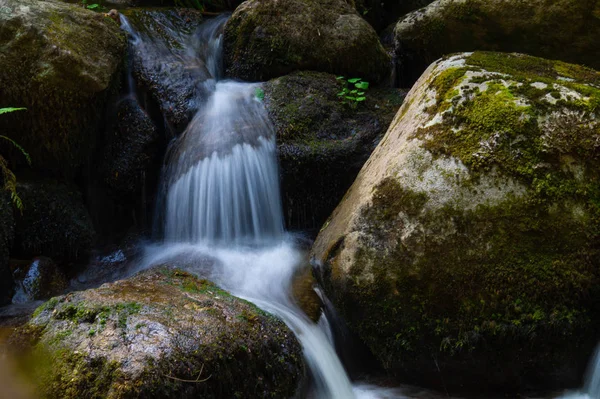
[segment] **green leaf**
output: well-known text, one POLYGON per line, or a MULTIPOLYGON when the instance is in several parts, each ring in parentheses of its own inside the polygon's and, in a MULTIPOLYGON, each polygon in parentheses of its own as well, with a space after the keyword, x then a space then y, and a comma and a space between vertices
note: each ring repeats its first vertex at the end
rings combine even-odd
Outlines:
POLYGON ((369 83, 367 82, 359 82, 355 84, 355 86, 357 89, 361 89, 365 90, 369 88, 369 83))
POLYGON ((362 78, 351 78, 353 79, 348 79, 348 82, 351 83, 356 83, 362 80, 360 79, 362 78))
POLYGON ((361 96, 365 94, 365 92, 363 91, 359 91, 361 92, 356 93, 361 96))
POLYGON ((87 6, 87 9, 94 10, 92 9, 96 9, 100 7, 100 5, 96 3, 97 4, 92 4, 87 6))
POLYGON ((357 97, 355 101, 360 102, 365 101, 366 99, 366 97, 362 96, 364 97, 357 97))
POLYGON ((337 76, 336 78, 337 80, 341 80, 344 79, 344 76, 337 76))
POLYGON ((265 94, 263 89, 259 87, 258 86, 255 90, 255 96, 258 100, 262 102, 264 99, 265 94))
POLYGON ((6 108, 0 108, 0 114, 8 113, 21 110, 26 110, 26 108, 17 108, 10 107, 6 108))
POLYGON ((349 92, 352 94, 357 94, 358 90, 353 90, 349 92))
POLYGON ((337 92, 337 96, 342 96, 348 93, 346 91, 342 91, 338 93, 337 92))
POLYGON ((345 100, 346 99, 354 101, 356 100, 356 97, 350 96, 345 96, 345 100))

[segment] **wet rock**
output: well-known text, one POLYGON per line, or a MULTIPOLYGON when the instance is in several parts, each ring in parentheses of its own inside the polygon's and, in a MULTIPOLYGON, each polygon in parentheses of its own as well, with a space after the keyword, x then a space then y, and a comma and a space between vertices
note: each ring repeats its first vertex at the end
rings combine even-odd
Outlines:
POLYGON ((67 281, 64 274, 50 258, 44 257, 38 257, 29 262, 19 262, 13 273, 17 286, 16 292, 13 298, 13 303, 23 303, 36 300, 47 299, 62 292, 67 286, 67 281))
POLYGON ((50 257, 61 265, 68 268, 72 264, 86 261, 91 249, 95 234, 89 215, 82 201, 80 192, 73 186, 65 183, 49 180, 32 182, 18 182, 17 189, 23 203, 23 213, 17 215, 16 220, 15 241, 12 256, 23 258, 41 256, 50 257))
POLYGON ((131 46, 133 75, 141 91, 148 94, 148 101, 141 100, 145 110, 152 110, 152 104, 156 104, 160 113, 165 116, 169 128, 175 133, 181 133, 197 110, 200 104, 208 96, 208 89, 214 85, 214 70, 205 64, 207 47, 211 43, 206 43, 207 37, 196 36, 198 26, 203 22, 202 12, 194 10, 178 8, 176 9, 132 9, 123 11, 136 31, 135 44, 131 46))
POLYGON ((374 83, 389 80, 391 68, 390 60, 380 43, 374 30, 356 12, 352 6, 343 0, 290 0, 283 2, 272 0, 248 0, 240 5, 226 24, 224 38, 224 60, 227 76, 252 81, 261 81, 281 76, 297 70, 313 70, 361 77, 374 83))
POLYGON ((113 129, 107 136, 107 142, 104 152, 104 161, 103 170, 104 180, 114 196, 121 200, 125 197, 142 197, 145 174, 154 175, 159 175, 157 170, 160 166, 159 159, 162 152, 161 145, 165 142, 150 117, 140 106, 135 98, 124 98, 117 106, 117 117, 113 129))
POLYGON ((10 194, 5 190, 1 190, 0 193, 0 306, 9 303, 13 294, 14 283, 9 264, 9 255, 11 247, 13 243, 15 224, 13 212, 13 205, 10 199, 10 194))
POLYGON ((339 202, 385 131, 403 100, 404 92, 393 89, 369 89, 365 92, 366 101, 359 103, 344 102, 338 95, 345 83, 331 74, 312 72, 300 72, 269 81, 264 86, 264 101, 276 131, 282 180, 282 191, 284 211, 288 228, 297 229, 319 228, 339 202))
POLYGON ((205 280, 199 280, 186 273, 164 267, 139 274, 129 279, 103 285, 98 289, 72 293, 66 296, 54 298, 38 309, 30 323, 13 338, 13 347, 24 346, 30 348, 32 360, 41 355, 51 361, 35 363, 39 393, 47 397, 88 397, 93 395, 112 398, 140 397, 291 397, 304 371, 300 347, 290 330, 279 320, 248 303, 232 296, 205 280))
POLYGON ((24 2, 17 0, 5 0, 0 13, 0 40, 2 44, 0 62, 0 107, 26 107, 28 110, 4 115, 0 119, 0 131, 16 140, 31 156, 33 167, 45 175, 72 177, 86 161, 95 145, 96 135, 108 96, 117 79, 120 64, 125 52, 125 38, 118 26, 112 19, 79 6, 53 1, 24 2))
POLYGON ((414 382, 451 390, 521 392, 526 389, 548 390, 576 387, 599 333, 600 301, 599 191, 600 121, 595 113, 600 95, 600 73, 579 66, 516 54, 492 53, 467 53, 436 61, 412 89, 388 131, 321 232, 312 250, 327 290, 336 307, 389 373, 414 382))
POLYGON ((501 0, 437 0, 421 10, 414 11, 400 20, 395 27, 395 44, 399 67, 398 74, 402 87, 410 87, 427 67, 432 62, 443 55, 461 51, 487 50, 491 51, 518 52, 585 65, 600 70, 600 45, 597 38, 600 33, 600 19, 598 15, 599 6, 597 0, 543 0, 539 1, 501 0))

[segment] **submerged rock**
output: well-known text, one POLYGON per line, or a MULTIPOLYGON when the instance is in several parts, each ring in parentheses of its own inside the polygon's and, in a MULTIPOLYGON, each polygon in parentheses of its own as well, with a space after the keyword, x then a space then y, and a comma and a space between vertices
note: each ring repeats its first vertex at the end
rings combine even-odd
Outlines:
POLYGON ((434 63, 411 90, 392 125, 319 235, 312 252, 321 267, 326 290, 354 332, 358 333, 388 372, 422 384, 456 390, 522 391, 529 388, 541 390, 577 386, 586 360, 600 333, 597 321, 600 316, 600 190, 600 121, 597 116, 600 96, 600 73, 583 67, 516 54, 478 53, 452 56, 434 63))
POLYGON ((19 262, 13 274, 14 278, 17 283, 17 289, 12 301, 15 303, 22 303, 36 300, 47 299, 62 292, 67 286, 67 281, 65 275, 51 259, 46 257, 38 257, 29 262, 19 262))
POLYGON ((72 177, 77 174, 78 169, 88 158, 94 146, 98 127, 111 88, 118 76, 119 65, 125 52, 125 38, 118 26, 112 19, 79 6, 53 1, 33 1, 7 0, 2 2, 0 19, 0 107, 27 107, 26 111, 11 113, 0 117, 0 130, 6 135, 14 139, 30 154, 34 168, 48 174, 72 177))
POLYGON ((372 82, 386 81, 390 78, 391 66, 390 59, 383 48, 373 28, 357 14, 353 7, 344 0, 287 0, 283 2, 275 0, 247 0, 239 6, 225 26, 224 45, 224 61, 227 76, 252 81, 261 81, 281 76, 297 70, 313 70, 339 74, 358 76, 372 82))
POLYGON ((38 309, 29 324, 12 340, 31 348, 31 359, 45 359, 36 363, 33 371, 40 394, 44 397, 100 397, 115 398, 138 397, 218 398, 229 397, 292 397, 304 372, 300 347, 292 333, 282 322, 245 301, 232 296, 205 280, 200 280, 184 272, 162 267, 136 275, 129 279, 103 285, 97 289, 73 293, 53 299, 38 309))
POLYGON ((481 50, 511 52, 518 52, 585 65, 600 70, 600 43, 597 39, 600 34, 600 5, 597 0, 546 0, 532 1, 510 0, 436 0, 428 6, 409 14, 399 21, 395 28, 396 49, 399 65, 399 78, 403 87, 409 87, 421 74, 429 64, 443 55, 455 52, 481 50))
POLYGON ((82 201, 81 195, 75 186, 67 184, 48 180, 36 182, 18 182, 17 191, 23 202, 23 214, 17 214, 16 223, 14 250, 13 256, 23 258, 30 258, 42 255, 50 257, 62 266, 69 266, 73 263, 86 261, 91 249, 95 234, 89 215, 82 201))
POLYGON ((13 212, 13 205, 10 199, 10 193, 5 190, 1 190, 0 193, 0 306, 9 303, 13 294, 13 287, 14 283, 9 264, 9 255, 13 242, 15 232, 15 224, 13 212))
POLYGON ((345 82, 330 74, 314 72, 299 72, 267 82, 264 86, 264 102, 276 131, 281 169, 283 205, 287 228, 300 229, 319 228, 339 202, 392 120, 404 97, 404 92, 394 89, 369 89, 365 91, 366 101, 359 103, 346 102, 337 95, 342 89, 345 82))

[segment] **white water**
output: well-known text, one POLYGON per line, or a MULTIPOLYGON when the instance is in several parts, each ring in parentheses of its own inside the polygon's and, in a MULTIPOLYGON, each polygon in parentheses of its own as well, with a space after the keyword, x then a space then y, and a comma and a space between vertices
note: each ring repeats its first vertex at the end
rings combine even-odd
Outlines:
POLYGON ((561 399, 600 399, 600 345, 598 345, 587 369, 584 386, 581 391, 569 393, 561 397, 561 399))

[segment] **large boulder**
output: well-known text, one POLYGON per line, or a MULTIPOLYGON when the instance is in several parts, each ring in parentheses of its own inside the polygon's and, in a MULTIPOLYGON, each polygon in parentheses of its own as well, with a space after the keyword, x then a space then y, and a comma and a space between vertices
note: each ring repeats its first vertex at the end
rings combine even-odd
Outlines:
POLYGON ((338 95, 346 83, 346 79, 336 79, 335 75, 316 72, 299 72, 266 82, 264 86, 264 102, 276 131, 281 173, 284 214, 288 228, 297 229, 318 229, 334 209, 354 180, 360 169, 383 135, 401 104, 405 93, 399 89, 371 88, 365 91, 365 101, 358 103, 345 100, 338 95))
POLYGON ((325 287, 343 316, 389 372, 415 382, 455 390, 518 391, 576 386, 599 334, 600 300, 600 119, 596 118, 600 103, 600 73, 583 67, 516 54, 490 53, 466 53, 443 59, 433 64, 412 89, 388 131, 315 241, 313 255, 320 266, 325 287))
POLYGON ((118 26, 112 19, 79 6, 52 1, 5 0, 2 4, 0 15, 0 107, 26 107, 27 111, 3 115, 0 119, 0 130, 23 146, 30 155, 34 166, 43 173, 70 177, 76 175, 80 166, 87 160, 94 146, 99 122, 104 113, 106 101, 116 79, 125 49, 125 38, 118 26))
POLYGON ((206 280, 200 280, 184 272, 162 267, 91 290, 73 293, 52 299, 36 311, 32 320, 16 334, 11 346, 29 348, 34 367, 29 373, 37 386, 42 397, 76 398, 87 397, 124 398, 139 397, 218 398, 229 397, 292 397, 304 372, 301 349, 292 332, 279 320, 247 302, 232 296, 206 280))
POLYGON ((396 51, 399 62, 399 76, 401 84, 408 87, 419 77, 429 64, 443 55, 455 52, 481 50, 511 52, 520 52, 542 57, 586 65, 600 70, 600 43, 597 39, 600 34, 600 0, 536 0, 532 1, 510 0, 437 0, 426 7, 409 14, 398 22, 395 28, 396 51))
POLYGON ((1 189, 0 194, 0 306, 10 303, 13 293, 14 283, 11 270, 9 264, 9 256, 11 247, 13 243, 15 227, 15 222, 13 212, 13 205, 10 198, 10 192, 1 189))
POLYGON ((297 70, 312 70, 344 75, 358 76, 373 83, 389 79, 391 70, 390 60, 372 27, 358 15, 354 8, 344 0, 247 0, 238 7, 225 26, 224 43, 224 60, 227 76, 253 81, 262 81, 281 76, 297 70))
POLYGON ((88 259, 95 236, 94 230, 88 213, 82 201, 81 195, 74 185, 49 180, 43 181, 22 181, 17 184, 17 191, 22 200, 23 206, 22 213, 17 213, 16 221, 15 240, 11 256, 23 258, 32 258, 40 255, 50 257, 60 265, 68 268, 72 265, 83 263, 88 259))

